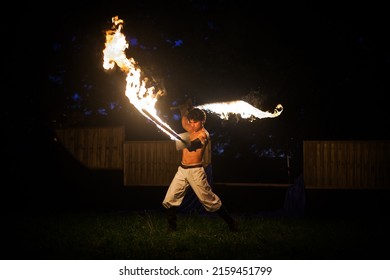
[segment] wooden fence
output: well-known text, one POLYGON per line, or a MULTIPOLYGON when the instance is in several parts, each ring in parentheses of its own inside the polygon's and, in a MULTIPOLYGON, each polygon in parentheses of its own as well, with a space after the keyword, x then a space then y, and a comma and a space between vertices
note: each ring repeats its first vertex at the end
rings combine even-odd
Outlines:
POLYGON ((303 146, 303 162, 304 180, 306 188, 354 189, 377 189, 390 188, 390 141, 304 141, 303 146))
MULTIPOLYGON (((56 129, 56 135, 72 156, 91 169, 108 169, 113 170, 118 169, 123 170, 124 186, 136 185, 155 186, 161 186, 169 184, 173 177, 180 163, 181 157, 181 151, 177 151, 175 142, 171 140, 167 141, 129 141, 125 142, 125 131, 124 127, 90 127, 86 128, 76 128, 56 129)), ((204 160, 206 166, 211 164, 211 142, 206 148, 204 160)))
POLYGON ((124 127, 89 127, 87 128, 75 128, 57 129, 56 132, 58 138, 73 156, 90 169, 123 169, 123 145, 125 137, 125 131, 124 127))
MULTIPOLYGON (((124 185, 137 185, 160 186, 169 185, 181 161, 181 151, 176 151, 176 146, 174 141, 129 141, 124 143, 124 185)), ((206 149, 204 158, 205 166, 211 163, 211 144, 209 144, 206 149)))
MULTIPOLYGON (((57 137, 73 156, 90 169, 123 169, 124 185, 128 186, 135 185, 165 185, 169 184, 175 173, 180 162, 181 152, 176 150, 175 142, 171 140, 167 141, 125 141, 125 127, 103 127, 69 128, 56 130, 57 137)), ((305 188, 328 189, 379 189, 390 188, 390 141, 303 141, 303 167, 305 188)), ((205 152, 205 165, 211 164, 211 142, 205 152)))

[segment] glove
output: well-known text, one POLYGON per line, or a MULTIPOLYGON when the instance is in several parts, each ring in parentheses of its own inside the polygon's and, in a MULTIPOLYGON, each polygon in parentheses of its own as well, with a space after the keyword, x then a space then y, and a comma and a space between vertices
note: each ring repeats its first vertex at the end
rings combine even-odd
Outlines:
POLYGON ((203 145, 199 138, 196 139, 192 141, 191 141, 189 146, 187 146, 187 149, 191 152, 196 151, 198 149, 203 147, 203 145))

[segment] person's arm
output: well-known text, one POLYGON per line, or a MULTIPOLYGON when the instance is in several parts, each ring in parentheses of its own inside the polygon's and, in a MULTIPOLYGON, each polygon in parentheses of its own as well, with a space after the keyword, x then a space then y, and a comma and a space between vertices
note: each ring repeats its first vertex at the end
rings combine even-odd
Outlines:
POLYGON ((190 126, 188 121, 189 121, 187 116, 189 111, 193 108, 191 99, 187 99, 185 103, 180 106, 181 120, 181 122, 183 129, 189 132, 191 130, 191 126, 190 126))

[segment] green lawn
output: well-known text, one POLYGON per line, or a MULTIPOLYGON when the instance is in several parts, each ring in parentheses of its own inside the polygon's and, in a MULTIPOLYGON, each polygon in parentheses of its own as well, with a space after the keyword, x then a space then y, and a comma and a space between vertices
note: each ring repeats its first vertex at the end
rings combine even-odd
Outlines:
POLYGON ((109 211, 38 214, 15 213, 3 218, 2 237, 3 244, 1 252, 2 259, 74 259, 78 260, 89 259, 103 259, 107 260, 132 259, 146 260, 151 259, 230 259, 234 260, 253 259, 387 259, 387 253, 390 248, 388 238, 390 232, 387 228, 387 220, 380 218, 373 219, 369 217, 331 217, 305 217, 297 218, 263 214, 232 214, 240 223, 241 232, 235 233, 229 232, 225 223, 218 217, 212 214, 178 214, 179 231, 167 234, 165 217, 162 212, 154 210, 144 211, 109 211))

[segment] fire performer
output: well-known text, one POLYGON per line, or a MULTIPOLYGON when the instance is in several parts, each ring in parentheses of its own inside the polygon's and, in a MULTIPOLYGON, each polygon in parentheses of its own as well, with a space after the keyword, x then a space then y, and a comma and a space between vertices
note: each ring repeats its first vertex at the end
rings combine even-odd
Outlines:
POLYGON ((168 225, 168 232, 177 231, 177 222, 176 209, 180 206, 189 187, 191 187, 202 205, 209 212, 216 212, 226 223, 231 231, 238 231, 238 227, 237 223, 231 216, 222 204, 221 200, 212 190, 208 182, 206 173, 203 164, 203 157, 205 149, 209 142, 209 133, 204 127, 206 120, 206 113, 201 109, 192 107, 191 99, 177 108, 180 109, 182 126, 187 132, 181 135, 186 134, 185 141, 186 145, 181 146, 182 156, 181 163, 166 193, 166 195, 162 203, 166 210, 168 225))

